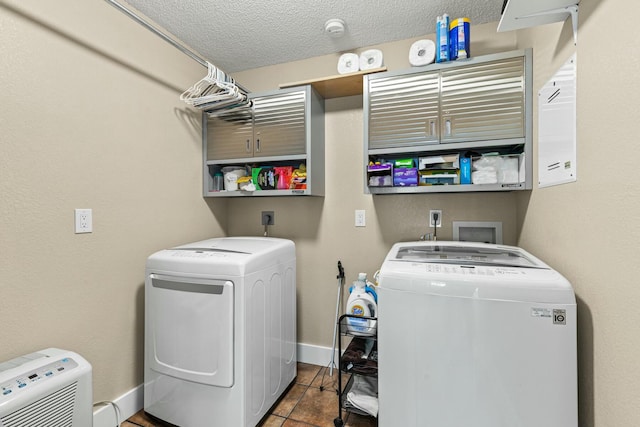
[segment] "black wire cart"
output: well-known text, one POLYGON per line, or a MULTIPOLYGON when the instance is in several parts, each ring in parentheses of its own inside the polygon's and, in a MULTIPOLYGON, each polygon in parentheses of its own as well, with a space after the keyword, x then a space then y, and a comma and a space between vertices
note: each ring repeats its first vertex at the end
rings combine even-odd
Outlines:
POLYGON ((377 399, 377 377, 378 373, 377 350, 377 317, 365 317, 346 314, 339 317, 338 324, 339 333, 338 342, 339 365, 338 374, 338 417, 334 419, 334 427, 340 427, 344 426, 343 414, 349 412, 355 413, 364 416, 377 417, 377 410, 373 413, 361 409, 353 405, 347 397, 348 393, 353 390, 356 383, 364 384, 367 391, 377 399), (349 342, 343 354, 342 347, 343 337, 348 337, 349 342), (364 327, 360 324, 354 326, 353 322, 366 322, 364 327), (348 377, 343 379, 343 375, 348 377))

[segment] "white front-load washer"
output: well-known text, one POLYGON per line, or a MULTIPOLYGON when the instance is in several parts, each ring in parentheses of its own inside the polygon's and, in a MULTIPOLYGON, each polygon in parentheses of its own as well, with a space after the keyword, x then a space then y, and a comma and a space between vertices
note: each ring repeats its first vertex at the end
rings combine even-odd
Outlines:
POLYGON ((384 427, 404 426, 409 427, 577 427, 576 301, 571 285, 565 278, 537 258, 517 247, 463 242, 407 242, 394 245, 383 262, 378 279, 378 326, 379 426, 384 427))
POLYGON ((231 237, 205 240, 157 252, 149 257, 146 264, 145 293, 145 335, 144 410, 152 416, 180 427, 255 426, 296 377, 296 260, 294 243, 288 240, 273 238, 231 237))

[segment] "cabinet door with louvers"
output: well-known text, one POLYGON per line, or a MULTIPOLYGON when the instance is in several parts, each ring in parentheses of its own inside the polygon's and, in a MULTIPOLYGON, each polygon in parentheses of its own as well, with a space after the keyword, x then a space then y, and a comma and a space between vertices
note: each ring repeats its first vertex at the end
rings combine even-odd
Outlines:
POLYGON ((365 106, 368 107, 365 123, 368 123, 367 134, 369 150, 382 149, 389 149, 399 147, 416 147, 429 144, 437 144, 439 139, 438 131, 440 127, 438 122, 439 74, 435 72, 429 72, 408 74, 379 78, 375 76, 368 76, 368 88, 365 92, 365 106))
POLYGON ((441 115, 440 119, 441 143, 445 143, 522 138, 525 134, 525 77, 523 56, 461 67, 441 70, 441 115))
POLYGON ((207 149, 207 160, 218 160, 253 157, 253 116, 251 108, 247 108, 233 112, 220 114, 213 116, 209 116, 206 121, 207 149))
POLYGON ((306 142, 306 90, 297 90, 292 92, 288 92, 253 99, 254 117, 254 156, 259 157, 305 154, 306 142))

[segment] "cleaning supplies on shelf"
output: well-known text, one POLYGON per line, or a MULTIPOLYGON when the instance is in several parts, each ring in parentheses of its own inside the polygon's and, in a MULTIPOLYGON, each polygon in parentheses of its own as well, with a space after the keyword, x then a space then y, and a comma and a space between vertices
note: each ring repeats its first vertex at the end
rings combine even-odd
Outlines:
POLYGON ((472 161, 471 157, 460 157, 459 161, 460 167, 460 184, 472 184, 471 172, 472 166, 471 168, 472 161))
POLYGON ((293 172, 293 166, 283 166, 281 167, 274 167, 275 174, 277 178, 277 183, 276 185, 277 189, 281 190, 285 189, 289 189, 293 172))
POLYGON ((376 187, 393 186, 393 164, 386 162, 370 162, 367 167, 368 185, 371 187, 376 187))
POLYGON ((213 191, 222 191, 224 188, 224 178, 222 172, 216 172, 213 177, 213 191))
POLYGON ((258 189, 263 190, 273 190, 277 189, 277 176, 274 167, 268 166, 262 166, 256 173, 254 179, 254 183, 258 189))
POLYGON ((305 164, 301 164, 298 168, 293 170, 291 178, 290 188, 294 190, 307 189, 307 172, 305 164))
POLYGON ((470 57, 470 19, 465 17, 466 18, 459 18, 452 21, 449 27, 450 51, 450 60, 462 59, 470 57))
MULTIPOLYGON (((358 273, 358 280, 353 282, 352 286, 350 286, 349 291, 351 293, 357 289, 363 289, 367 292, 371 294, 374 299, 374 301, 377 305, 377 294, 375 290, 375 285, 367 279, 367 273, 358 273)), ((347 314, 353 314, 352 312, 347 314)), ((370 316, 373 317, 375 316, 370 316)))
POLYGON ((393 178, 393 186, 418 186, 418 170, 415 166, 415 162, 413 158, 409 158, 407 159, 397 159, 394 161, 393 178))
POLYGON ((237 183, 239 190, 251 192, 256 190, 256 186, 253 184, 251 176, 245 176, 237 178, 237 183))
POLYGON ((348 329, 351 334, 356 335, 367 336, 374 335, 376 330, 376 320, 366 318, 377 317, 377 294, 372 284, 368 282, 366 273, 359 273, 358 278, 349 289, 350 295, 347 301, 347 307, 346 314, 357 317, 348 317, 347 322, 348 329))
POLYGON ((238 178, 242 177, 247 175, 246 168, 239 166, 226 166, 221 169, 223 174, 224 180, 224 189, 227 191, 234 191, 238 190, 238 184, 237 182, 238 178))
POLYGON ((437 16, 436 35, 437 48, 436 51, 436 62, 445 62, 449 60, 449 31, 450 23, 448 14, 444 14, 443 16, 437 16))

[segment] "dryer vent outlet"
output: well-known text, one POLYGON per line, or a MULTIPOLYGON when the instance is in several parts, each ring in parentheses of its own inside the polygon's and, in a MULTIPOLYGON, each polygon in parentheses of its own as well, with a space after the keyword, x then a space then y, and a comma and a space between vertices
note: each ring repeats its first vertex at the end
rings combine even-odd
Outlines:
POLYGON ((267 226, 268 225, 274 225, 275 223, 275 216, 274 211, 262 211, 261 218, 261 225, 267 226))

